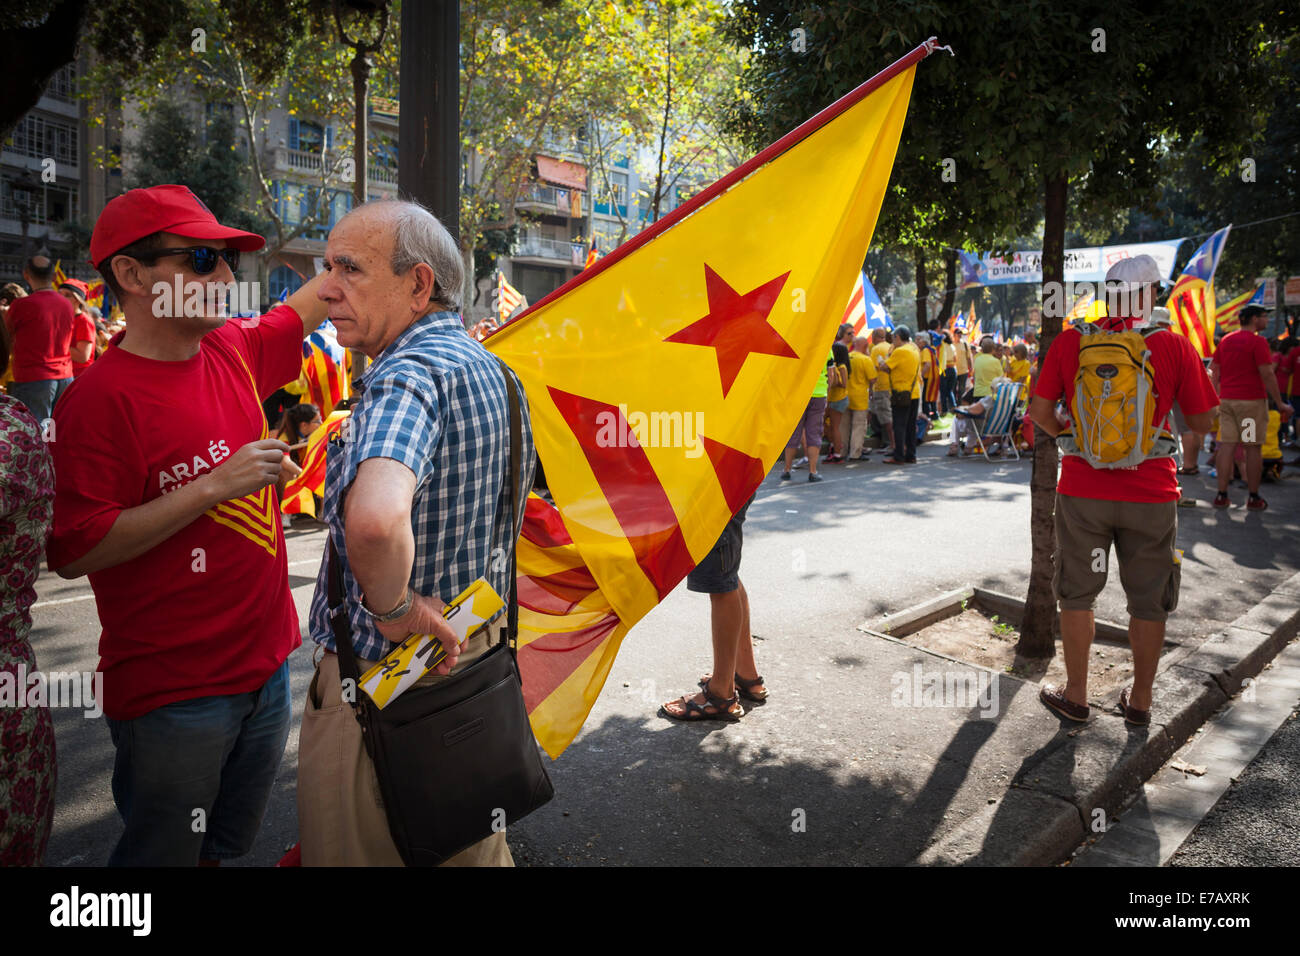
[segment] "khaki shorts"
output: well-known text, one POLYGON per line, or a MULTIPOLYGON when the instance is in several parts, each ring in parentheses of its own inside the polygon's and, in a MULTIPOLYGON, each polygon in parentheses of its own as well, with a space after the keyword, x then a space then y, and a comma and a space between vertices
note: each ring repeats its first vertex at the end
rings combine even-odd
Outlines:
MULTIPOLYGON (((325 653, 318 666, 308 691, 300 733, 297 798, 302 859, 303 866, 404 866, 391 836, 376 773, 362 740, 359 725, 350 706, 343 703, 337 655, 325 653)), ((451 858, 443 866, 514 866, 503 829, 451 858)), ((490 638, 485 631, 468 641, 457 663, 457 671, 488 650, 490 638)), ((447 679, 433 673, 421 679, 421 685, 447 679)), ((358 667, 363 673, 369 664, 359 660, 358 667)))
POLYGON ((1130 616, 1143 620, 1164 622, 1178 604, 1181 568, 1175 544, 1177 528, 1177 502, 1141 503, 1081 498, 1058 494, 1055 513, 1057 548, 1053 588, 1061 610, 1090 610, 1106 583, 1110 549, 1113 543, 1130 616))
POLYGON ((1234 399, 1222 399, 1220 403, 1219 418, 1219 441, 1229 443, 1238 443, 1246 445, 1261 445, 1267 431, 1268 419, 1267 399, 1244 400, 1234 399))
POLYGON ((869 412, 873 415, 883 424, 892 425, 892 407, 890 403, 890 392, 886 390, 877 388, 871 392, 869 400, 869 412))

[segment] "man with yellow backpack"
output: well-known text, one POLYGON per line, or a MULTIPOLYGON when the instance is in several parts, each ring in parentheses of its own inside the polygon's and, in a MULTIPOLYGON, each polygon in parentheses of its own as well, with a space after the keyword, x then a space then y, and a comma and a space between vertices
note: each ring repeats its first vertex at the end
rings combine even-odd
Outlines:
POLYGON ((1180 581, 1180 554, 1176 548, 1178 485, 1174 456, 1177 440, 1163 428, 1176 400, 1191 430, 1206 433, 1218 400, 1189 341, 1165 328, 1146 328, 1161 275, 1153 258, 1142 255, 1117 262, 1106 276, 1110 316, 1059 333, 1044 358, 1028 414, 1043 433, 1056 438, 1063 453, 1055 512, 1057 546, 1054 588, 1058 602, 1067 681, 1063 689, 1044 685, 1039 699, 1058 714, 1077 723, 1088 720, 1088 659, 1094 634, 1093 604, 1106 583, 1110 548, 1114 546, 1130 615, 1129 634, 1134 663, 1134 683, 1120 694, 1119 707, 1129 725, 1149 724, 1152 688, 1169 614, 1176 608, 1180 581), (1069 415, 1058 417, 1057 402, 1063 402, 1069 415))

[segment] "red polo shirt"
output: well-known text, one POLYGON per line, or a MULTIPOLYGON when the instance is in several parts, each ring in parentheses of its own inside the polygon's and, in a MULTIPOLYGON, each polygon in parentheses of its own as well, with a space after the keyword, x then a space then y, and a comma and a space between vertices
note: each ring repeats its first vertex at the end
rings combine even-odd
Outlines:
MULTIPOLYGON (((1179 495, 1175 461, 1170 458, 1149 459, 1136 466, 1119 469, 1097 469, 1078 455, 1063 455, 1057 492, 1075 497, 1138 502, 1162 502, 1178 500, 1179 495)), ((1165 329, 1146 338, 1152 355, 1155 402, 1154 422, 1164 421, 1176 399, 1185 414, 1201 414, 1217 406, 1218 401, 1199 357, 1187 338, 1165 329)), ((1055 338, 1043 361, 1034 394, 1054 403, 1073 394, 1081 335, 1077 329, 1071 328, 1063 331, 1055 338)), ((1106 316, 1097 323, 1108 329, 1131 328, 1136 319, 1106 316)))

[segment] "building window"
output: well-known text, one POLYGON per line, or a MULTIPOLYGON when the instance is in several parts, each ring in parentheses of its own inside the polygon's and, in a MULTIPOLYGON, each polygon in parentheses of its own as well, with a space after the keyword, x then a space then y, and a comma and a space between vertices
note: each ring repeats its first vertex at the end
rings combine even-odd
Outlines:
POLYGON ((332 142, 332 130, 328 130, 318 124, 299 120, 295 117, 290 117, 288 143, 290 149, 301 150, 307 152, 319 153, 326 145, 328 132, 328 140, 332 142))
POLYGON ((276 202, 276 213, 285 225, 297 225, 302 221, 305 213, 304 209, 306 201, 306 189, 298 184, 275 180, 272 184, 272 195, 276 202))
POLYGON ((629 179, 628 174, 614 171, 610 171, 608 175, 608 186, 604 176, 596 176, 597 188, 595 194, 595 208, 597 212, 607 215, 620 215, 626 217, 627 213, 629 186, 629 179), (617 213, 613 210, 617 207, 617 213))
POLYGON ((54 225, 77 219, 79 208, 77 189, 51 184, 41 184, 31 187, 6 179, 3 183, 3 190, 0 194, 0 218, 20 221, 27 215, 29 223, 54 225))
POLYGON ((270 301, 273 303, 281 301, 284 297, 298 290, 303 284, 301 277, 286 265, 281 265, 270 272, 268 279, 270 301))
POLYGON ((59 164, 77 166, 79 162, 78 131, 76 125, 29 113, 22 118, 6 144, 6 148, 20 155, 41 159, 52 157, 59 164))
POLYGON ((76 87, 75 64, 67 64, 55 72, 51 78, 44 92, 45 95, 57 100, 70 103, 74 102, 76 87))

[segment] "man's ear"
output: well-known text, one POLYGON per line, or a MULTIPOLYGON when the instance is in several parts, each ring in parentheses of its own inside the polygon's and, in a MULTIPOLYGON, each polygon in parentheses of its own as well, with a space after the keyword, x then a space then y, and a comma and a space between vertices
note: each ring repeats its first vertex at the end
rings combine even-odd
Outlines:
POLYGON ((411 270, 410 274, 413 285, 411 292, 417 315, 422 315, 427 312, 435 293, 435 275, 431 266, 426 263, 417 263, 411 270))
POLYGON ((117 256, 112 262, 110 267, 117 282, 124 294, 131 294, 149 298, 153 296, 153 291, 149 283, 144 267, 139 261, 126 256, 117 256))

